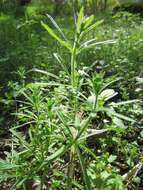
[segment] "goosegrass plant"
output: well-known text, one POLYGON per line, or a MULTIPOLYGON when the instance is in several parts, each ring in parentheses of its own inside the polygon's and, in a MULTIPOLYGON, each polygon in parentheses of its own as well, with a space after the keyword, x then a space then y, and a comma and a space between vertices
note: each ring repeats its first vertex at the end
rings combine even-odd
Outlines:
MULTIPOLYGON (((101 138, 105 138, 105 135, 113 131, 119 133, 123 132, 126 128, 123 121, 132 123, 136 122, 132 118, 122 115, 116 112, 116 107, 136 102, 137 100, 122 102, 118 103, 110 102, 118 93, 108 87, 115 82, 119 82, 120 78, 112 78, 109 80, 104 79, 104 73, 91 73, 93 64, 89 67, 81 67, 79 60, 81 52, 86 54, 86 50, 102 44, 114 44, 115 40, 109 40, 97 42, 95 38, 85 41, 83 40, 87 34, 103 23, 103 19, 94 23, 94 18, 92 15, 88 17, 84 17, 84 8, 81 8, 76 21, 76 28, 73 46, 66 37, 60 28, 50 15, 47 15, 59 33, 59 35, 42 20, 41 25, 46 29, 49 34, 68 50, 71 58, 70 63, 70 68, 62 58, 56 52, 54 55, 61 67, 61 74, 57 75, 40 69, 34 69, 34 71, 47 76, 51 82, 39 82, 31 83, 21 89, 18 95, 23 96, 23 100, 18 100, 19 108, 15 114, 17 121, 14 127, 10 130, 12 134, 11 152, 7 152, 6 160, 0 160, 0 181, 9 180, 9 185, 11 190, 18 189, 48 189, 52 190, 57 189, 69 190, 74 189, 91 190, 99 186, 101 187, 88 170, 97 171, 96 175, 101 171, 100 166, 96 170, 92 167, 97 159, 96 153, 90 148, 87 142, 89 138, 97 139, 101 138)), ((110 189, 113 180, 115 187, 116 177, 121 188, 122 187, 124 178, 117 176, 118 171, 114 171, 114 180, 110 179, 109 186, 103 188, 110 189)), ((109 163, 117 158, 114 156, 107 155, 106 162, 109 163)), ((128 173, 125 179, 127 179, 128 173)))
MULTIPOLYGON (((68 130, 70 137, 71 144, 70 159, 70 163, 68 167, 68 172, 67 189, 72 189, 72 180, 74 177, 74 172, 76 154, 78 156, 82 171, 86 189, 91 189, 90 183, 87 175, 84 161, 80 152, 78 142, 81 136, 82 135, 89 124, 91 120, 91 115, 90 115, 85 119, 81 122, 79 129, 76 129, 76 123, 78 119, 79 121, 78 115, 80 111, 79 108, 79 103, 80 89, 82 85, 83 81, 83 78, 80 78, 79 71, 79 66, 77 60, 77 59, 81 52, 86 50, 87 49, 95 47, 97 45, 101 44, 114 43, 114 41, 110 40, 109 40, 102 42, 96 42, 95 38, 82 43, 82 40, 84 36, 85 35, 96 27, 103 22, 103 20, 96 22, 95 23, 91 25, 92 21, 94 20, 94 16, 92 15, 89 17, 85 18, 84 15, 84 10, 82 7, 81 9, 76 22, 76 28, 73 46, 70 44, 64 35, 59 27, 52 18, 48 15, 47 15, 53 23, 55 27, 56 27, 63 38, 65 40, 63 40, 57 36, 54 32, 49 26, 42 22, 42 26, 47 30, 49 34, 57 40, 62 45, 68 49, 71 55, 70 70, 70 86, 72 94, 72 103, 73 108, 72 110, 73 114, 73 118, 72 125, 75 125, 74 127, 68 128, 68 130)), ((61 121, 65 123, 62 124, 66 125, 66 124, 63 117, 60 112, 58 115, 61 121)), ((96 100, 95 103, 93 104, 96 104, 96 100)), ((93 110, 95 107, 94 105, 93 110)))

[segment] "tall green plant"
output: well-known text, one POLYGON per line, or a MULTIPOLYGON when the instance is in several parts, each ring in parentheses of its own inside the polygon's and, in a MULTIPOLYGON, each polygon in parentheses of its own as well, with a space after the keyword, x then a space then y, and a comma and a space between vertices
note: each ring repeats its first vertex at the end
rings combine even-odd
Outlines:
MULTIPOLYGON (((74 40, 73 45, 64 37, 63 33, 60 28, 51 17, 49 17, 50 19, 58 30, 60 34, 65 38, 63 39, 62 39, 58 36, 55 33, 49 26, 42 22, 42 26, 47 30, 49 34, 53 37, 63 46, 68 49, 71 55, 70 70, 70 75, 71 81, 70 83, 73 94, 73 108, 72 110, 74 114, 73 117, 73 123, 75 123, 79 110, 78 105, 78 98, 80 86, 82 82, 82 79, 80 79, 78 71, 79 67, 77 59, 81 52, 86 50, 87 49, 92 48, 99 44, 115 43, 113 42, 115 41, 109 40, 102 42, 96 42, 94 38, 85 42, 82 42, 84 36, 88 33, 93 30, 100 24, 104 21, 103 20, 93 23, 95 24, 90 24, 92 23, 94 19, 93 14, 89 17, 84 17, 84 10, 83 6, 80 10, 76 23, 76 28, 74 40)), ((71 140, 70 138, 71 144, 70 161, 70 165, 68 170, 68 174, 69 178, 68 180, 67 189, 72 189, 72 180, 74 176, 74 170, 75 154, 77 154, 80 162, 86 187, 87 190, 91 189, 90 185, 84 164, 84 161, 81 154, 80 154, 78 142, 80 137, 89 124, 91 119, 91 116, 84 120, 81 124, 80 130, 69 128, 69 132, 71 133, 71 140)))
POLYGON ((119 132, 125 130, 123 120, 134 123, 134 120, 116 112, 116 107, 134 102, 137 100, 117 103, 110 103, 107 101, 116 96, 118 94, 112 89, 107 89, 113 82, 117 82, 119 79, 108 81, 104 81, 104 75, 94 73, 92 77, 90 76, 89 72, 92 67, 85 70, 81 68, 78 59, 81 53, 98 45, 115 43, 115 40, 109 40, 97 42, 95 38, 85 41, 84 38, 87 34, 96 28, 99 24, 103 23, 103 20, 93 23, 95 18, 92 15, 86 18, 84 15, 84 9, 81 7, 76 23, 76 28, 74 42, 72 43, 68 40, 60 28, 51 16, 47 15, 61 36, 61 37, 55 33, 53 29, 43 22, 42 25, 54 39, 55 39, 64 47, 68 50, 71 59, 70 64, 70 73, 68 70, 68 65, 64 64, 58 54, 53 54, 66 74, 65 78, 56 75, 48 72, 37 69, 33 70, 47 76, 51 82, 47 83, 34 83, 27 85, 27 89, 22 89, 20 93, 24 98, 24 101, 20 101, 21 106, 16 114, 19 121, 15 127, 11 131, 13 135, 13 141, 11 154, 8 154, 7 161, 0 161, 0 169, 5 172, 5 179, 12 179, 13 187, 12 185, 11 190, 21 188, 26 189, 28 184, 32 181, 32 185, 34 185, 36 181, 41 190, 45 187, 52 190, 56 188, 56 184, 59 183, 58 188, 70 190, 74 187, 87 190, 91 190, 96 187, 92 185, 92 180, 87 171, 87 159, 84 155, 86 153, 96 160, 96 154, 89 149, 86 143, 90 137, 98 138, 103 135, 112 130, 119 132), (110 124, 104 128, 95 129, 92 124, 98 120, 98 114, 101 112, 104 116, 105 112, 111 120, 110 124), (28 128, 24 135, 16 130, 21 127, 26 127, 28 128), (77 180, 77 173, 83 177, 83 180, 77 180), (61 181, 56 181, 59 177, 65 179, 61 181), (62 162, 64 163, 69 162, 65 167, 62 162), (80 164, 81 172, 79 168, 76 164, 80 164), (60 172, 58 171, 57 167, 60 167, 60 172), (86 87, 86 91, 82 90, 86 87))

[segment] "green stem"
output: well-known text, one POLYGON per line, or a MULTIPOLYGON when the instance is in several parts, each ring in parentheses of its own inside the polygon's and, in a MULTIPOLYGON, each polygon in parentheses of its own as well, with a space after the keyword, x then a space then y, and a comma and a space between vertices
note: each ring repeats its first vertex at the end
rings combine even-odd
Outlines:
POLYGON ((74 90, 76 86, 76 66, 77 68, 76 62, 76 58, 77 44, 78 40, 77 42, 77 37, 75 37, 75 39, 73 47, 73 51, 71 57, 71 83, 74 90))
POLYGON ((89 177, 88 177, 85 165, 84 159, 83 159, 78 146, 76 146, 76 150, 80 163, 83 176, 85 184, 85 189, 87 190, 91 190, 91 185, 90 184, 89 177))
POLYGON ((77 102, 78 104, 77 97, 77 83, 78 79, 77 76, 78 78, 77 73, 77 66, 76 57, 78 42, 78 36, 76 33, 74 42, 73 46, 73 50, 71 56, 71 82, 73 93, 73 97, 74 95, 73 99, 74 103, 73 102, 74 108, 74 112, 76 115, 77 109, 77 102))
POLYGON ((93 110, 94 112, 97 106, 98 94, 97 95, 96 93, 95 98, 93 105, 93 110))
POLYGON ((70 159, 67 175, 68 176, 67 183, 67 190, 72 190, 72 181, 74 177, 74 172, 75 168, 74 170, 75 162, 74 164, 75 160, 75 149, 74 144, 71 148, 70 155, 70 159))
POLYGON ((40 186, 40 190, 43 190, 44 179, 44 175, 42 174, 40 186))

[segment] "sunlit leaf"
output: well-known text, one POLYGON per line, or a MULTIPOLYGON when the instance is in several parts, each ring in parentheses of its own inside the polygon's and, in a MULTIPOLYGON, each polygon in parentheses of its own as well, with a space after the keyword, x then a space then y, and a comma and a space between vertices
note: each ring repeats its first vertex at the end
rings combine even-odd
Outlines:
POLYGON ((91 31, 101 24, 102 24, 104 20, 101 20, 94 23, 94 24, 89 27, 81 33, 79 41, 80 40, 81 40, 83 36, 84 36, 91 31))
POLYGON ((91 24, 94 19, 94 15, 92 15, 90 16, 85 19, 84 28, 85 29, 91 24))
POLYGON ((45 15, 51 20, 51 21, 55 27, 59 32, 66 41, 66 38, 64 34, 61 29, 52 17, 48 14, 45 15))
POLYGON ((54 32, 48 25, 43 22, 41 22, 42 26, 47 30, 49 34, 59 42, 61 42, 59 43, 65 47, 71 51, 69 52, 72 52, 72 48, 70 44, 69 43, 69 42, 63 40, 57 36, 54 32))
POLYGON ((99 96, 99 98, 104 99, 106 101, 112 98, 118 94, 117 92, 116 92, 112 89, 105 89, 104 92, 103 90, 99 96))
POLYGON ((83 21, 84 13, 84 9, 83 6, 80 10, 77 20, 77 32, 80 33, 81 26, 83 21))
POLYGON ((141 100, 137 99, 133 100, 131 100, 118 102, 117 103, 115 102, 110 103, 109 105, 114 106, 112 107, 117 107, 122 105, 131 104, 139 102, 141 102, 141 100))
POLYGON ((114 162, 117 158, 117 156, 115 155, 110 155, 108 159, 109 164, 110 163, 114 162))
POLYGON ((36 72, 49 76, 59 80, 59 77, 56 75, 52 73, 50 73, 44 70, 37 69, 33 69, 34 72, 36 72))

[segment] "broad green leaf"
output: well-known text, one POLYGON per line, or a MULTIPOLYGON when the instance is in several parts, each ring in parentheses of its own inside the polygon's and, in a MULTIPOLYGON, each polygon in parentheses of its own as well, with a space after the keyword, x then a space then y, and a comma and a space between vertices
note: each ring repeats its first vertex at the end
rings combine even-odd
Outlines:
POLYGON ((117 158, 117 156, 115 155, 110 155, 108 159, 109 164, 110 163, 114 162, 117 158))
POLYGON ((78 113, 77 115, 76 113, 74 125, 76 129, 77 128, 79 127, 81 123, 81 119, 78 113))
POLYGON ((100 99, 104 99, 106 101, 112 98, 118 94, 117 92, 116 92, 112 89, 105 89, 104 92, 103 90, 99 96, 100 99))
POLYGON ((142 132, 141 130, 140 135, 143 139, 143 131, 142 132))
POLYGON ((106 170, 101 172, 101 177, 103 181, 106 181, 109 177, 110 175, 106 170))
POLYGON ((41 22, 42 26, 46 29, 51 36, 56 39, 59 43, 65 47, 71 51, 69 52, 72 52, 72 48, 70 44, 66 41, 65 41, 58 37, 50 27, 43 22, 41 22))

